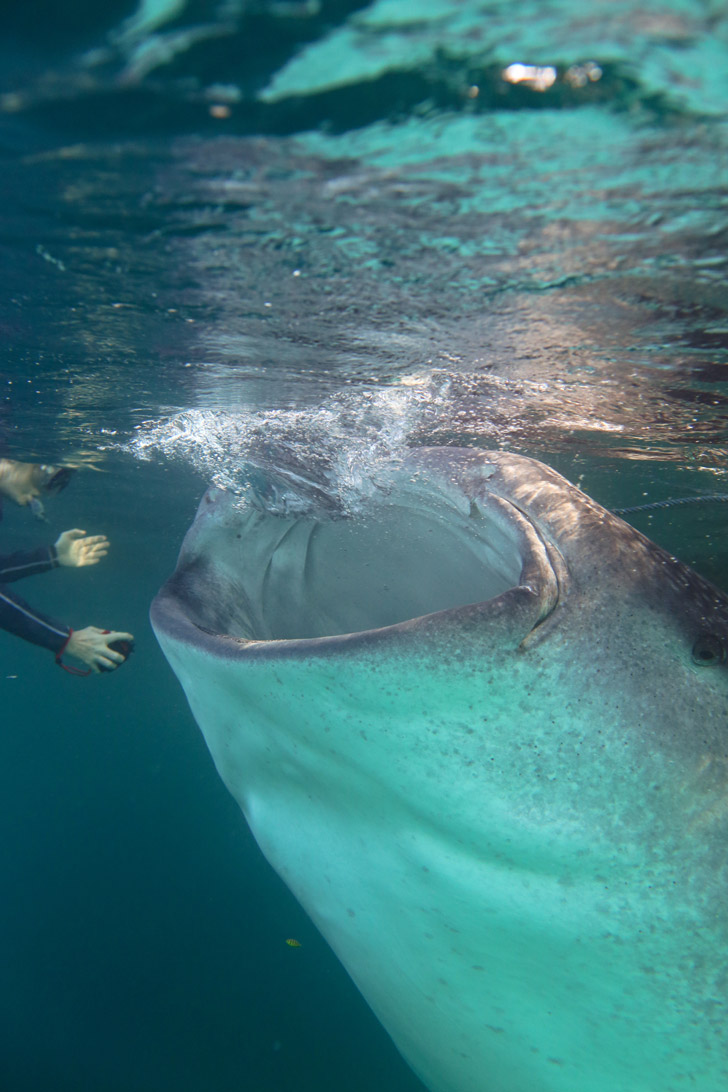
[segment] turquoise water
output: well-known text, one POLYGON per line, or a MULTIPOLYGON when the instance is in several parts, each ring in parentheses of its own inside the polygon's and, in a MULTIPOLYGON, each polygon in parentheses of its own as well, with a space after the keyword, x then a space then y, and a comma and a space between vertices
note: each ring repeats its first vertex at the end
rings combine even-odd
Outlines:
MULTIPOLYGON (((11 457, 75 462, 83 468, 67 492, 48 504, 49 528, 6 504, 2 552, 75 526, 109 534, 113 553, 95 570, 49 574, 23 589, 33 603, 74 623, 129 627, 138 640, 132 661, 114 677, 80 680, 58 672, 47 654, 0 634, 2 820, 0 934, 2 956, 0 1084, 11 1091, 60 1090, 406 1090, 420 1087, 307 919, 261 857, 220 781, 147 623, 148 603, 174 566, 179 544, 209 479, 235 488, 271 480, 281 501, 347 510, 378 469, 408 444, 453 443, 506 447, 549 461, 608 507, 726 491, 726 238, 728 17, 719 3, 530 3, 423 1, 148 4, 134 23, 132 3, 54 5, 6 8, 0 51, 0 440, 11 457)), ((725 507, 709 504, 635 514, 640 528, 726 588, 725 507)))

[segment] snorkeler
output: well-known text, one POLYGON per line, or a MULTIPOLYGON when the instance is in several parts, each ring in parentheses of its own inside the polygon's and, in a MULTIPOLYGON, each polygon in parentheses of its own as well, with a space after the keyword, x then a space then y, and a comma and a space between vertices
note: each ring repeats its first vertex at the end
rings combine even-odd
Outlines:
MULTIPOLYGON (((128 657, 133 647, 133 637, 131 633, 103 630, 90 625, 78 631, 37 611, 6 586, 13 581, 62 566, 79 567, 96 564, 108 553, 109 541, 104 535, 88 536, 84 530, 74 529, 63 532, 54 544, 0 558, 0 628, 53 652, 57 663, 63 667, 62 658, 65 653, 75 657, 87 665, 88 671, 66 668, 77 675, 115 670, 128 657)), ((74 472, 71 468, 22 463, 7 459, 0 459, 0 519, 2 515, 2 496, 7 497, 22 507, 29 506, 38 519, 45 519, 40 494, 53 495, 65 488, 74 472)))

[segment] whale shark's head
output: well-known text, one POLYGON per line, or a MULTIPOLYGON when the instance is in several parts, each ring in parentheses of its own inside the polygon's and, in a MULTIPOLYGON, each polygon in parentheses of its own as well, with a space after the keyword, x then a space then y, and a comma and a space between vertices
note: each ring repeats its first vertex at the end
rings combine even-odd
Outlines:
POLYGON ((434 1092, 613 1092, 614 1088, 712 1092, 728 1082, 727 984, 728 928, 728 597, 548 468, 512 454, 453 449, 413 450, 349 518, 286 516, 211 489, 183 545, 177 569, 155 600, 151 616, 163 648, 183 685, 221 775, 240 803, 262 849, 327 937, 410 1063, 434 1092))

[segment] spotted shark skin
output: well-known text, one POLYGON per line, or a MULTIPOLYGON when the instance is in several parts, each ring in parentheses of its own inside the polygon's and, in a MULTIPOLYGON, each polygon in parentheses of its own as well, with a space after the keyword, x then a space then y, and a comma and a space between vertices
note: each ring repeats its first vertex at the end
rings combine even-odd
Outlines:
POLYGON ((183 686, 221 777, 239 804, 263 852, 313 919, 410 1065, 433 1092, 717 1092, 728 1087, 728 597, 538 461, 507 453, 444 448, 412 450, 386 489, 348 520, 284 518, 210 490, 185 540, 176 571, 155 599, 150 615, 161 646, 183 686))

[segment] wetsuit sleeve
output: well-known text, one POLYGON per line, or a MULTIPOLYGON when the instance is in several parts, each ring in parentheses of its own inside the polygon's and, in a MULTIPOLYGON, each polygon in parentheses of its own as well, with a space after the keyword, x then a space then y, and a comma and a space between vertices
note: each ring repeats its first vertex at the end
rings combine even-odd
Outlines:
POLYGON ((0 628, 5 630, 32 643, 48 649, 58 653, 65 645, 71 633, 70 627, 39 612, 10 590, 6 585, 0 584, 0 628))
POLYGON ((0 584, 9 583, 22 578, 48 571, 59 566, 55 546, 45 546, 29 551, 21 551, 13 554, 0 557, 0 584))

